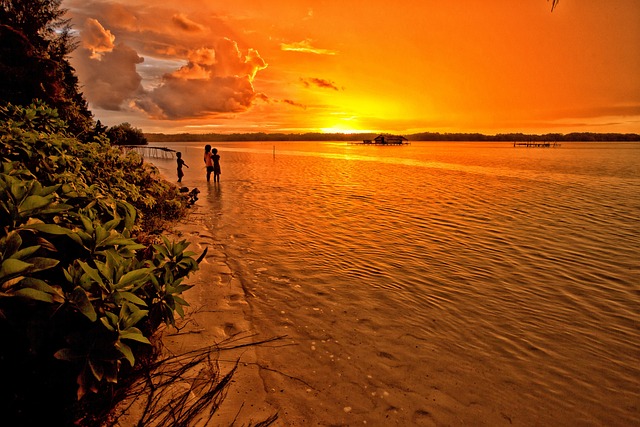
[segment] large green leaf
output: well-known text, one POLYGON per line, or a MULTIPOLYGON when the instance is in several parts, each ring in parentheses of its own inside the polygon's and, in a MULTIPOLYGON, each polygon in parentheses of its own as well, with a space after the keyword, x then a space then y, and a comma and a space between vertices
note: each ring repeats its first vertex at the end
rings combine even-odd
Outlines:
POLYGON ((95 246, 98 247, 102 246, 104 241, 110 236, 110 234, 105 228, 101 226, 97 226, 95 229, 95 246))
POLYGON ((5 277, 10 276, 21 274, 27 272, 32 266, 32 264, 20 260, 14 259, 5 259, 2 263, 0 270, 0 279, 5 277))
POLYGON ((30 277, 26 277, 21 281, 21 286, 35 289, 44 292, 51 293, 49 294, 57 293, 54 287, 51 286, 43 280, 30 277))
POLYGON ((121 291, 117 293, 123 298, 128 301, 141 306, 147 306, 147 305, 144 300, 143 300, 132 292, 121 291))
POLYGON ((81 215, 80 218, 84 228, 86 231, 93 232, 93 225, 90 219, 87 217, 83 215, 81 215))
POLYGON ((93 306, 89 299, 87 293, 82 287, 78 286, 73 289, 70 295, 70 300, 79 310, 83 315, 93 322, 97 320, 97 315, 93 306))
POLYGON ((35 224, 31 224, 23 226, 22 228, 27 229, 31 229, 39 231, 45 233, 55 235, 73 235, 73 233, 70 229, 60 226, 56 224, 37 223, 35 224))
POLYGON ((122 220, 118 217, 104 224, 104 228, 108 231, 110 231, 114 229, 118 226, 121 221, 122 220))
POLYGON ((43 196, 47 196, 53 193, 59 189, 61 185, 60 184, 56 184, 56 185, 45 187, 43 187, 40 191, 40 195, 43 196))
POLYGON ((183 285, 181 284, 171 288, 172 293, 176 294, 180 294, 192 288, 194 286, 192 285, 183 285))
POLYGON ((184 305, 188 306, 189 304, 185 301, 178 297, 174 297, 174 309, 183 319, 185 314, 183 309, 182 306, 184 305))
POLYGON ((9 258, 13 254, 17 252, 22 244, 22 239, 17 231, 13 231, 7 235, 5 239, 0 239, 0 248, 4 247, 3 253, 4 257, 9 258))
POLYGON ((145 247, 137 243, 132 239, 126 238, 118 234, 116 234, 107 238, 100 242, 99 246, 111 246, 120 245, 135 246, 136 249, 142 249, 145 247))
POLYGON ((43 208, 47 206, 52 203, 52 199, 48 197, 44 197, 37 195, 30 195, 24 199, 24 200, 20 205, 20 212, 27 212, 43 208))
POLYGON ((78 261, 78 263, 86 274, 94 281, 104 287, 104 283, 97 269, 95 269, 91 267, 86 263, 82 261, 78 261))
POLYGON ((39 250, 41 246, 39 245, 35 245, 37 246, 32 246, 24 248, 16 252, 9 257, 10 258, 19 259, 23 259, 27 258, 39 250))
POLYGON ((28 190, 24 182, 18 180, 14 178, 12 178, 12 182, 10 188, 11 195, 13 196, 15 200, 22 200, 28 191, 28 190))
POLYGON ((59 203, 56 203, 51 205, 46 208, 39 211, 39 215, 48 215, 67 211, 73 208, 73 206, 59 203))
POLYGON ((125 210, 126 210, 125 221, 125 227, 128 231, 129 230, 133 227, 137 214, 137 212, 134 206, 128 203, 124 202, 118 202, 120 206, 124 206, 125 210))
POLYGON ((83 242, 81 236, 74 232, 70 232, 68 235, 74 242, 81 246, 83 246, 83 242))
POLYGON ((127 329, 134 326, 141 320, 148 315, 149 311, 148 310, 136 309, 135 310, 135 306, 133 311, 123 320, 123 324, 124 328, 122 329, 127 329))
POLYGON ((130 347, 126 344, 119 340, 116 343, 116 347, 125 357, 129 362, 131 366, 134 366, 135 360, 133 353, 130 347))
POLYGON ((147 280, 151 270, 147 268, 142 268, 144 269, 139 269, 131 271, 122 276, 114 288, 119 289, 126 287, 128 285, 133 284, 137 282, 144 282, 147 280))
MULTIPOLYGON (((117 269, 118 263, 104 263, 96 259, 94 261, 96 265, 97 270, 101 275, 101 276, 106 278, 110 281, 114 280, 114 274, 117 269)), ((101 283, 103 282, 98 282, 101 283)))
POLYGON ((149 340, 144 336, 140 330, 134 327, 132 327, 125 330, 121 331, 119 335, 121 339, 128 339, 147 344, 151 344, 149 340))
POLYGON ((166 247, 161 245, 153 245, 153 247, 156 252, 157 253, 156 258, 163 260, 165 259, 163 258, 169 258, 169 253, 166 247))
POLYGON ((41 257, 32 257, 27 260, 34 265, 29 271, 29 273, 32 273, 49 269, 54 267, 59 264, 60 261, 51 258, 41 257))
POLYGON ((117 329, 108 321, 110 320, 106 317, 101 317, 100 320, 103 325, 110 331, 114 331, 117 329))
POLYGON ((23 288, 15 291, 14 294, 16 296, 34 300, 41 301, 49 303, 53 303, 54 300, 52 295, 50 293, 42 292, 42 291, 30 288, 23 288))

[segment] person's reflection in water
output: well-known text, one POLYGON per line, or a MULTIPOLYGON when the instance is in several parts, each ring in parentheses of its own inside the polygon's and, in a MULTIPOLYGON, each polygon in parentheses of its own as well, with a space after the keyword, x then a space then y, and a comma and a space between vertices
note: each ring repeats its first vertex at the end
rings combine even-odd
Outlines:
POLYGON ((216 181, 207 183, 207 204, 211 207, 211 211, 216 215, 220 215, 222 211, 222 189, 220 183, 216 181))

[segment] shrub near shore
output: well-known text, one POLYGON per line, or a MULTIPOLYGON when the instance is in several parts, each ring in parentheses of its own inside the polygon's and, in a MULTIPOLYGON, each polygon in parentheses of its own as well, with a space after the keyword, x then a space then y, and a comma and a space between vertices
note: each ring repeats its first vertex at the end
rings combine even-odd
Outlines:
POLYGON ((53 110, 40 102, 25 108, 10 105, 0 108, 0 299, 0 374, 5 384, 0 392, 4 419, 31 424, 38 420, 58 420, 57 424, 69 424, 77 418, 67 405, 74 400, 85 401, 92 393, 107 394, 151 348, 149 338, 161 323, 174 324, 174 312, 183 315, 182 307, 187 304, 180 295, 191 287, 182 281, 198 268, 199 259, 187 250, 188 242, 170 242, 152 235, 169 218, 174 220, 185 213, 185 201, 174 186, 161 179, 155 167, 146 163, 134 152, 123 152, 98 133, 87 144, 67 135, 65 124, 53 110))

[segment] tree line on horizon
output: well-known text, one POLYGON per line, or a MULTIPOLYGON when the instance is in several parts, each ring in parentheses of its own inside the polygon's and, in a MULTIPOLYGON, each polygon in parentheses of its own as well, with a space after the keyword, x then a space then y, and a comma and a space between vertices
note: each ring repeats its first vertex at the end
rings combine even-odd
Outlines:
MULTIPOLYGON (((607 133, 577 132, 565 134, 557 133, 536 134, 510 133, 488 135, 480 133, 452 133, 424 132, 406 135, 404 136, 410 141, 477 142, 640 142, 640 135, 635 133, 607 133)), ((255 133, 233 133, 229 134, 209 133, 199 134, 181 133, 175 134, 153 133, 145 133, 146 139, 150 142, 158 143, 171 142, 243 142, 310 141, 343 141, 347 142, 373 139, 378 133, 280 133, 271 133, 257 132, 255 133)))

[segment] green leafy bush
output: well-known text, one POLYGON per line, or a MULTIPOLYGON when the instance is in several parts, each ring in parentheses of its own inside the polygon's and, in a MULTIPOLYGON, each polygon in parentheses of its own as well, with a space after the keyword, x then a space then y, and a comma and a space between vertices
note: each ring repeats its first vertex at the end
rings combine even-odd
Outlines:
POLYGON ((114 145, 146 145, 148 142, 141 129, 135 128, 129 123, 126 122, 109 128, 106 132, 107 136, 114 145))
MULTIPOLYGON (((3 344, 0 348, 0 374, 11 375, 18 365, 33 373, 35 382, 52 373, 51 369, 71 375, 79 398, 117 381, 124 365, 132 367, 140 355, 148 350, 151 336, 160 324, 175 324, 175 312, 183 316, 183 306, 189 305, 180 295, 191 286, 183 283, 184 279, 197 269, 202 256, 195 260, 195 253, 187 251, 188 242, 171 242, 164 237, 158 242, 148 242, 149 227, 157 224, 157 212, 174 219, 184 212, 184 202, 174 186, 161 180, 155 168, 145 163, 134 152, 122 152, 100 136, 86 144, 66 134, 64 123, 45 104, 34 104, 27 108, 8 106, 0 109, 0 336, 3 344)), ((13 392, 7 401, 20 407, 18 394, 13 392)), ((0 396, 6 404, 7 396, 0 396)))

